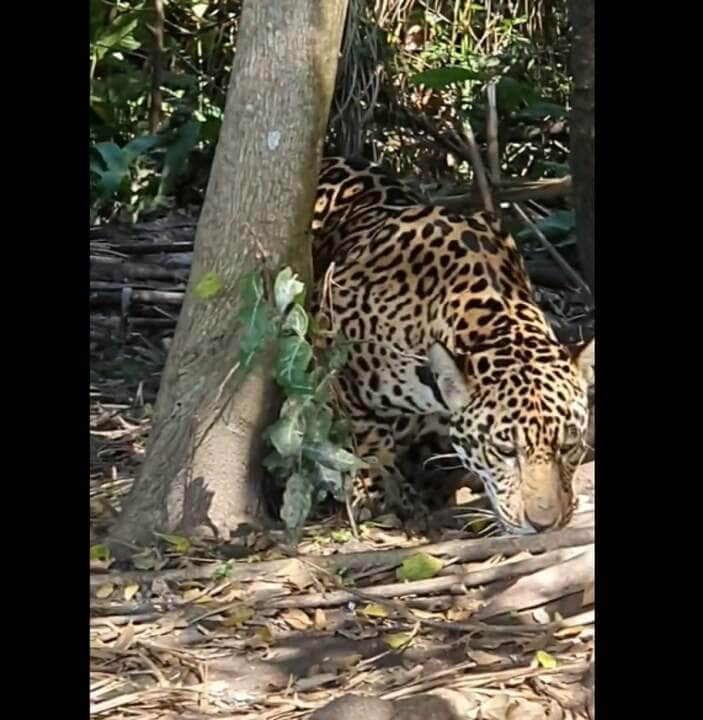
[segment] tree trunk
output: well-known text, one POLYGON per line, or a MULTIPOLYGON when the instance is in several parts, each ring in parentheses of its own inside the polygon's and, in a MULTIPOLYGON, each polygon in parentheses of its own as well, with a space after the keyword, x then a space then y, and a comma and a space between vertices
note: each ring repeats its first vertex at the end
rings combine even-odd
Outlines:
POLYGON ((594 125, 595 92, 594 60, 594 0, 570 0, 568 5, 573 32, 572 54, 573 92, 571 119, 571 165, 574 189, 574 201, 579 254, 586 281, 593 292, 594 288, 594 125))
POLYGON ((289 263, 305 282, 312 280, 309 232, 321 153, 333 91, 347 0, 245 0, 222 127, 196 236, 191 276, 157 399, 152 433, 145 462, 112 532, 113 549, 123 555, 125 546, 151 542, 154 530, 188 534, 199 528, 209 528, 224 540, 238 524, 264 515, 261 493, 261 435, 277 409, 277 396, 271 378, 271 358, 264 358, 242 381, 235 369, 239 353, 239 297, 241 276, 263 262, 275 269, 289 263), (212 298, 199 300, 193 290, 207 273, 214 273, 222 287, 212 298))

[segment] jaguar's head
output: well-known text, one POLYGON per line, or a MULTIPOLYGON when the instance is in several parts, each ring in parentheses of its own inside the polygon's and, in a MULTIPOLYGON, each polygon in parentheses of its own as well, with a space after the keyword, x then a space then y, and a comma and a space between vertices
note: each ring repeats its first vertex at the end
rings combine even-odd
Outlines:
POLYGON ((453 448, 464 467, 480 477, 499 521, 508 533, 527 534, 562 527, 571 519, 575 504, 573 485, 574 473, 583 456, 588 422, 588 388, 594 373, 594 341, 589 342, 572 354, 557 341, 544 337, 530 353, 530 360, 510 358, 489 350, 455 357, 437 342, 429 351, 430 365, 441 393, 451 413, 450 437, 453 448))

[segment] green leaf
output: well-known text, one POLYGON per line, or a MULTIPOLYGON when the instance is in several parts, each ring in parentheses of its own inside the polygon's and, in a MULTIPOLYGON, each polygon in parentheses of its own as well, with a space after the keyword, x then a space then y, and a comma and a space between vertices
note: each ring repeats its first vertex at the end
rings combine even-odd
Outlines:
POLYGON ((536 160, 532 169, 535 176, 539 177, 548 172, 554 175, 555 177, 560 178, 567 176, 570 172, 570 166, 566 163, 561 163, 543 160, 536 160))
POLYGON ((139 156, 142 155, 154 147, 160 144, 161 140, 158 136, 150 135, 145 135, 134 139, 128 143, 121 149, 126 159, 127 163, 130 163, 139 156))
POLYGON ((558 661, 551 655, 545 651, 540 650, 536 652, 535 658, 540 666, 546 669, 552 669, 558 666, 558 661))
POLYGON ((294 469, 297 463, 297 457, 283 457, 276 451, 274 450, 261 461, 267 471, 273 474, 281 476, 288 476, 294 469))
POLYGON ((335 543, 343 544, 352 540, 353 536, 350 530, 346 528, 339 528, 331 531, 330 536, 335 543))
POLYGON ((157 197, 162 198, 173 194, 176 180, 184 169, 186 159, 200 138, 200 123, 191 119, 179 129, 174 141, 170 143, 166 152, 162 169, 161 181, 159 187, 157 197))
POLYGON ((109 547, 104 544, 98 544, 90 547, 90 560, 106 561, 110 559, 110 554, 109 547))
POLYGON ((274 283, 274 299, 276 308, 279 314, 283 315, 290 305, 300 293, 304 292, 304 284, 298 280, 289 266, 278 273, 274 283))
POLYGON ((194 288, 194 293, 196 298, 203 301, 215 297, 221 290, 223 286, 221 281, 217 274, 211 271, 208 271, 203 275, 194 288))
POLYGON ((135 49, 140 46, 131 35, 139 23, 140 15, 138 8, 118 15, 108 23, 106 27, 95 37, 91 50, 96 56, 99 61, 109 52, 121 49, 135 49))
POLYGON ((216 568, 213 574, 213 579, 221 579, 229 577, 232 575, 232 568, 229 564, 225 564, 216 568))
POLYGON ((329 442, 312 444, 305 444, 303 447, 303 456, 328 468, 342 472, 349 472, 360 469, 367 468, 368 464, 342 448, 336 446, 329 442))
POLYGON ((308 478, 299 473, 293 473, 287 482, 283 497, 283 503, 281 511, 281 517, 294 541, 299 540, 303 524, 309 513, 312 505, 312 499, 313 485, 308 478))
POLYGON ((105 171, 101 172, 97 172, 98 178, 96 185, 97 192, 103 197, 108 197, 117 193, 122 186, 127 176, 125 173, 113 171, 105 171))
POLYGON ((531 104, 516 114, 516 119, 532 121, 541 120, 550 117, 554 119, 563 118, 567 116, 568 112, 564 106, 553 103, 539 101, 531 104))
POLYGON ((383 638, 388 647, 394 650, 398 650, 409 644, 412 639, 412 633, 393 633, 391 634, 386 634, 383 638))
POLYGON ((536 93, 532 86, 524 82, 522 82, 508 76, 501 77, 496 86, 496 101, 499 112, 510 114, 518 110, 524 104, 534 102, 536 93))
POLYGON ((113 142, 101 142, 93 146, 94 151, 98 153, 108 171, 125 174, 129 172, 129 166, 125 152, 121 149, 113 142))
MULTIPOLYGON (((559 210, 554 212, 538 223, 536 223, 536 227, 544 234, 546 238, 552 241, 562 240, 567 236, 575 231, 575 216, 573 210, 559 210)), ((536 239, 536 235, 530 226, 521 231, 517 236, 517 240, 524 241, 530 239, 536 239)))
POLYGON ((308 328, 308 316, 304 309, 298 304, 294 304, 291 308, 286 317, 281 330, 292 332, 302 338, 305 336, 308 328))
POLYGON ((341 417, 334 420, 329 432, 329 439, 337 445, 349 445, 351 437, 351 423, 349 419, 345 417, 341 417))
POLYGON ((263 348, 267 339, 273 335, 274 329, 268 306, 264 304, 252 308, 244 309, 242 315, 243 329, 240 341, 240 362, 243 369, 247 369, 255 357, 263 348))
POLYGON ((266 434, 269 440, 280 456, 284 457, 299 456, 303 445, 303 434, 301 425, 297 414, 282 417, 267 429, 266 434))
POLYGON ((277 381, 287 392, 306 391, 310 390, 310 384, 307 380, 307 370, 313 355, 312 348, 306 340, 298 336, 280 338, 274 373, 277 381))
POLYGON ((410 77, 408 81, 410 85, 423 85, 426 87, 437 90, 442 89, 454 83, 463 82, 470 80, 480 80, 481 76, 476 72, 462 67, 449 66, 445 67, 427 70, 410 77))
POLYGON ((273 324, 268 306, 265 301, 263 279, 259 273, 252 271, 243 276, 240 290, 243 303, 240 312, 240 321, 242 325, 242 331, 240 341, 240 362, 243 369, 247 369, 255 357, 263 348, 267 339, 273 334, 273 324))
POLYGON ((382 605, 375 603, 368 603, 360 612, 367 617, 384 618, 388 617, 388 612, 387 608, 382 605))
POLYGON ((189 539, 181 536, 155 532, 154 534, 167 542, 176 553, 185 554, 189 549, 191 545, 189 539))
POLYGON ((248 307, 255 306, 264 301, 264 288, 263 279, 260 273, 256 271, 251 271, 242 276, 241 289, 241 297, 244 305, 248 307))
POLYGON ((345 498, 345 486, 344 479, 341 472, 327 467, 318 463, 314 463, 315 473, 315 484, 330 494, 339 502, 344 502, 345 498))
POLYGON ((443 561, 428 554, 420 552, 412 555, 404 560, 401 566, 396 571, 396 576, 399 580, 412 581, 427 579, 435 576, 443 567, 443 561))
POLYGON ((308 442, 314 443, 327 441, 333 420, 332 411, 326 406, 321 406, 316 403, 311 403, 306 406, 304 413, 305 433, 305 437, 308 442))

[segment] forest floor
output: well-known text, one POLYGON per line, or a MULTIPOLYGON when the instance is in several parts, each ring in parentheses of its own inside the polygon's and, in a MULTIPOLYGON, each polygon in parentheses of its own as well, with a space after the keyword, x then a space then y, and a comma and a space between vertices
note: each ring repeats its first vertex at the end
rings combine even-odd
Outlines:
POLYGON ((193 221, 171 219, 167 230, 120 238, 125 253, 114 252, 101 237, 94 240, 91 341, 91 716, 98 718, 176 719, 237 718, 338 720, 431 720, 435 719, 523 720, 593 718, 593 663, 594 631, 593 544, 594 475, 592 462, 581 466, 577 479, 578 510, 569 526, 561 531, 530 537, 476 536, 457 525, 434 528, 427 537, 410 537, 391 525, 366 523, 354 538, 343 514, 307 526, 296 554, 287 549, 282 532, 246 529, 225 544, 164 535, 154 547, 137 549, 129 562, 119 563, 106 556, 100 543, 115 518, 143 459, 154 399, 187 274, 193 221), (149 257, 138 247, 147 241, 164 247, 158 270, 149 270, 149 257), (337 697, 337 706, 323 707, 337 697))

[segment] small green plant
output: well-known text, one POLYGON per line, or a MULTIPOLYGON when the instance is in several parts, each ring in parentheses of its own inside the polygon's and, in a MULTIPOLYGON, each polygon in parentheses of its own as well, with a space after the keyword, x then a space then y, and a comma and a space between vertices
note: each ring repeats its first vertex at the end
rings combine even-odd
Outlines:
POLYGON ((135 160, 159 144, 160 138, 148 135, 136 138, 121 148, 113 142, 101 142, 94 145, 91 149, 91 188, 100 199, 107 199, 117 195, 122 191, 127 190, 131 166, 135 160))
POLYGON ((286 396, 276 422, 267 429, 264 437, 272 449, 264 460, 265 468, 286 484, 281 515, 294 542, 299 539, 303 524, 314 505, 322 501, 330 495, 340 502, 345 500, 347 475, 367 466, 349 450, 350 438, 347 422, 334 407, 332 381, 344 362, 347 348, 343 341, 334 342, 328 351, 315 350, 308 338, 318 332, 304 308, 305 286, 288 267, 278 273, 268 293, 261 273, 256 271, 245 275, 242 286, 240 371, 246 373, 269 341, 274 344, 274 379, 286 396))

